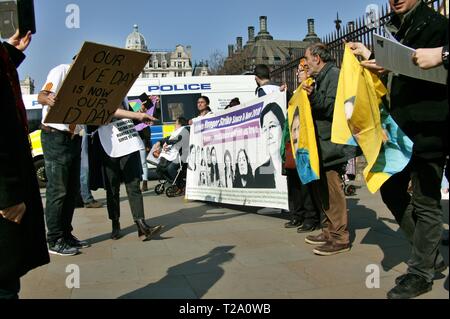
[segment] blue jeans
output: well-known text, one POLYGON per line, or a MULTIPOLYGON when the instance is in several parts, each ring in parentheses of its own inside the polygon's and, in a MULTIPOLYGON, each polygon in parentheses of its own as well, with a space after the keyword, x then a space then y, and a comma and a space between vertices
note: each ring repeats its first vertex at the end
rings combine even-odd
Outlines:
POLYGON ((88 144, 89 140, 87 135, 82 136, 81 151, 81 155, 80 178, 80 190, 82 198, 84 204, 90 203, 94 201, 94 198, 91 192, 89 184, 89 171, 88 148, 88 144))
POLYGON ((45 213, 47 228, 47 241, 51 244, 55 243, 59 238, 63 238, 69 236, 73 229, 71 225, 77 198, 80 187, 80 156, 81 140, 78 135, 72 139, 69 135, 59 132, 48 132, 42 131, 41 138, 44 153, 45 167, 47 181, 45 213))

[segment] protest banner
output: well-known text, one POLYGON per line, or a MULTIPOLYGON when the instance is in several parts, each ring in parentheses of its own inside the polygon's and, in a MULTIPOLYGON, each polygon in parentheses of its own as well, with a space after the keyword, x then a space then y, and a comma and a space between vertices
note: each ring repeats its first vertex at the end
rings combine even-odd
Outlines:
POLYGON ((104 125, 110 122, 114 113, 121 103, 149 59, 149 54, 89 42, 85 42, 81 49, 61 87, 58 91, 56 104, 50 110, 44 122, 49 123, 104 125))
POLYGON ((191 130, 187 177, 186 198, 190 200, 198 200, 249 206, 288 209, 288 201, 286 177, 282 175, 282 164, 280 150, 282 133, 286 118, 286 93, 277 92, 216 114, 194 119, 191 130))

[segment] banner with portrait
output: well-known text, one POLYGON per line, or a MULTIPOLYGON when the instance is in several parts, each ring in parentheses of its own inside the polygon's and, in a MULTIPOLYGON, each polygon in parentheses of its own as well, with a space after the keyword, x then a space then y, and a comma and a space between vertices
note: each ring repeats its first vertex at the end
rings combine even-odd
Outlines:
POLYGON ((248 206, 288 209, 287 180, 282 174, 282 164, 280 150, 283 129, 286 119, 286 93, 277 92, 218 113, 194 119, 191 128, 190 143, 187 175, 186 198, 190 200, 197 200, 248 206))

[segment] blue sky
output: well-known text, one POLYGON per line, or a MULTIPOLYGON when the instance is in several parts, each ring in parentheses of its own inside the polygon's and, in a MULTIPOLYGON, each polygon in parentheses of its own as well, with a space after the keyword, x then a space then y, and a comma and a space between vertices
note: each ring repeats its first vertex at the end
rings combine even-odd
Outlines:
POLYGON ((193 61, 207 60, 213 51, 219 50, 226 55, 228 44, 234 44, 237 36, 242 36, 247 42, 247 27, 253 25, 259 32, 259 15, 268 16, 268 28, 274 39, 289 40, 302 40, 307 32, 307 18, 314 18, 316 22, 316 33, 321 37, 334 30, 334 21, 338 11, 341 21, 347 22, 363 15, 368 3, 385 4, 387 0, 315 0, 310 1, 296 0, 275 1, 271 0, 229 0, 225 1, 205 0, 194 0, 190 1, 176 0, 165 1, 139 0, 114 1, 110 0, 76 0, 72 1, 50 0, 35 0, 37 31, 30 46, 26 52, 27 58, 18 70, 22 80, 28 74, 35 80, 39 90, 49 70, 56 65, 70 62, 85 40, 124 48, 126 37, 132 30, 133 24, 138 24, 140 32, 144 35, 150 48, 157 49, 174 49, 177 44, 192 45, 193 61), (68 14, 65 7, 70 4, 77 4, 80 9, 80 29, 68 29, 65 24, 68 14))

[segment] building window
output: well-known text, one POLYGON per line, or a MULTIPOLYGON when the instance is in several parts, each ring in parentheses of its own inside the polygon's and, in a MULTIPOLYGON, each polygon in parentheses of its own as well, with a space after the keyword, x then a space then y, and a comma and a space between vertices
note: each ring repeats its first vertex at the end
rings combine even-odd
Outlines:
POLYGON ((182 57, 182 53, 180 52, 178 52, 178 58, 181 58, 182 57))
POLYGON ((153 68, 156 68, 154 69, 158 68, 158 61, 153 61, 153 68))
POLYGON ((153 78, 158 78, 158 73, 154 73, 153 76, 153 78))
POLYGON ((167 77, 167 74, 163 73, 162 76, 163 78, 167 77))
POLYGON ((182 68, 182 62, 178 62, 178 68, 182 68))
POLYGON ((182 72, 178 72, 178 76, 181 77, 183 76, 183 73, 182 72))
POLYGON ((164 61, 162 63, 162 68, 167 68, 167 63, 168 62, 164 61))

